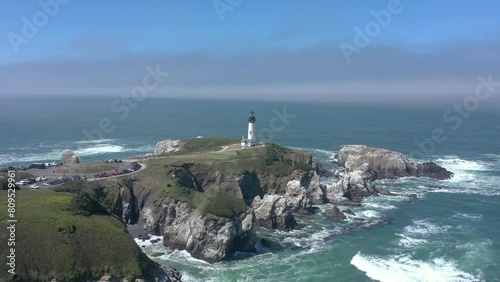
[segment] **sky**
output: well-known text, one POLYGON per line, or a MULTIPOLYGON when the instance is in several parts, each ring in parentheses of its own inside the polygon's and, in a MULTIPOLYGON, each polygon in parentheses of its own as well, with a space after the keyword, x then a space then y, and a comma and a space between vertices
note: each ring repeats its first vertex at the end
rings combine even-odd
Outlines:
MULTIPOLYGON (((315 0, 163 0, 159 1, 99 0, 51 0, 29 1, 4 0, 0 13, 0 95, 127 95, 143 84, 148 69, 159 69, 170 74, 148 91, 148 95, 163 97, 306 100, 353 102, 369 102, 430 103, 460 101, 475 93, 481 77, 500 82, 500 36, 499 1, 432 0, 371 0, 359 1, 315 0)), ((493 93, 490 103, 500 101, 498 93, 493 93)))

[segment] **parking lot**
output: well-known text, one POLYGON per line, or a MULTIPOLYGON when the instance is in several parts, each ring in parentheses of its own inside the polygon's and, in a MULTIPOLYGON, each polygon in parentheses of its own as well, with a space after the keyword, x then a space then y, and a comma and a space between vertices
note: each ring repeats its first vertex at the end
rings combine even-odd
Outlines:
POLYGON ((121 161, 113 162, 105 160, 98 162, 89 163, 51 166, 43 169, 41 168, 17 168, 22 172, 33 176, 18 181, 18 185, 24 188, 41 189, 73 181, 84 180, 94 181, 95 180, 118 177, 138 171, 144 168, 144 165, 131 161, 121 161))

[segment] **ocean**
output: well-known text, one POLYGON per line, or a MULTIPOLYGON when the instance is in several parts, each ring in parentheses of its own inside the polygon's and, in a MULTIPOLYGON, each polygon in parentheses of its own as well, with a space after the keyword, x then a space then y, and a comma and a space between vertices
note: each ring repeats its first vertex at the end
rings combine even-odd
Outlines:
MULTIPOLYGON (((500 281, 500 111, 484 107, 463 116, 445 114, 453 105, 415 106, 366 105, 292 102, 193 100, 148 98, 141 102, 128 103, 112 97, 80 97, 35 96, 31 97, 3 97, 0 106, 0 166, 28 164, 43 161, 58 161, 64 149, 74 150, 83 162, 152 154, 156 143, 162 140, 214 136, 240 138, 246 134, 248 111, 255 110, 258 136, 267 141, 313 153, 314 157, 332 168, 328 162, 343 144, 363 144, 399 151, 419 161, 434 161, 455 173, 454 179, 442 181, 413 178, 379 181, 378 186, 402 194, 416 194, 418 199, 410 202, 406 196, 369 197, 361 207, 350 208, 363 220, 334 221, 320 214, 298 218, 305 228, 288 233, 258 229, 259 236, 279 243, 284 248, 273 252, 259 245, 259 254, 238 253, 229 261, 212 264, 197 260, 184 251, 167 250, 160 244, 147 246, 146 253, 165 252, 160 261, 181 271, 185 281, 500 281), (432 139, 437 130, 442 138, 432 139)), ((324 178, 324 184, 335 180, 324 178)))

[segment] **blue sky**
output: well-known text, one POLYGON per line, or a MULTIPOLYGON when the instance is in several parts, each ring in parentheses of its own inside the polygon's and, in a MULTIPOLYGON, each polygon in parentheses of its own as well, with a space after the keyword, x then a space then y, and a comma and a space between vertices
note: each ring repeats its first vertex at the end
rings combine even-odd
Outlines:
MULTIPOLYGON (((439 79, 443 82, 472 80, 483 71, 490 72, 496 71, 500 22, 498 15, 500 5, 499 1, 400 0, 401 12, 392 15, 389 24, 380 31, 360 53, 352 56, 352 62, 345 62, 339 45, 342 41, 353 45, 354 27, 364 28, 373 18, 372 11, 386 10, 391 0, 352 1, 242 0, 225 13, 222 21, 215 8, 213 0, 151 1, 122 1, 74 0, 59 6, 59 11, 25 44, 19 44, 17 54, 9 41, 8 33, 22 35, 23 17, 32 20, 34 15, 42 9, 38 1, 24 1, 6 0, 0 13, 0 72, 10 73, 8 91, 20 92, 19 79, 13 73, 37 75, 51 73, 59 75, 75 68, 84 69, 78 76, 88 75, 85 80, 96 88, 103 88, 105 83, 91 76, 95 71, 109 68, 108 73, 117 73, 118 67, 137 70, 120 74, 128 81, 138 77, 144 68, 139 66, 161 61, 173 76, 172 85, 178 88, 212 86, 216 92, 226 85, 236 86, 245 85, 262 89, 287 84, 286 75, 294 65, 303 71, 290 74, 290 83, 319 84, 344 83, 343 87, 357 81, 372 84, 378 82, 391 83, 390 76, 397 76, 399 80, 439 79), (254 75, 248 72, 237 73, 237 69, 247 67, 256 72, 283 71, 284 75, 254 75), (422 69, 435 69, 428 76, 422 69), (203 78, 207 72, 211 72, 210 81, 203 78), (306 62, 318 59, 315 64, 306 62), (176 80, 176 70, 181 78, 176 80), (223 79, 230 76, 230 81, 223 79)), ((64 85, 65 92, 84 92, 81 88, 82 83, 68 75, 68 83, 64 85)), ((110 78, 115 84, 108 87, 125 88, 130 86, 110 78)), ((38 89, 56 78, 44 77, 45 81, 38 89)), ((57 87, 48 87, 46 92, 55 91, 57 87)), ((232 0, 217 0, 228 5, 232 0)), ((47 3, 59 0, 41 0, 47 3)))

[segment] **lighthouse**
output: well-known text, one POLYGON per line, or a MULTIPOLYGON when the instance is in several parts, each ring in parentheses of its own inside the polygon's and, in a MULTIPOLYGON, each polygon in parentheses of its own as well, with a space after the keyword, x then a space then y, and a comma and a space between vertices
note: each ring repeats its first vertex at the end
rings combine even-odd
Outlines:
POLYGON ((256 119, 252 110, 249 115, 248 122, 248 138, 247 138, 249 142, 253 143, 256 141, 255 134, 255 125, 256 119))
POLYGON ((251 111, 249 115, 248 122, 248 134, 246 139, 243 137, 242 136, 241 145, 243 147, 247 147, 254 146, 257 142, 255 129, 255 125, 256 119, 253 111, 251 111))

